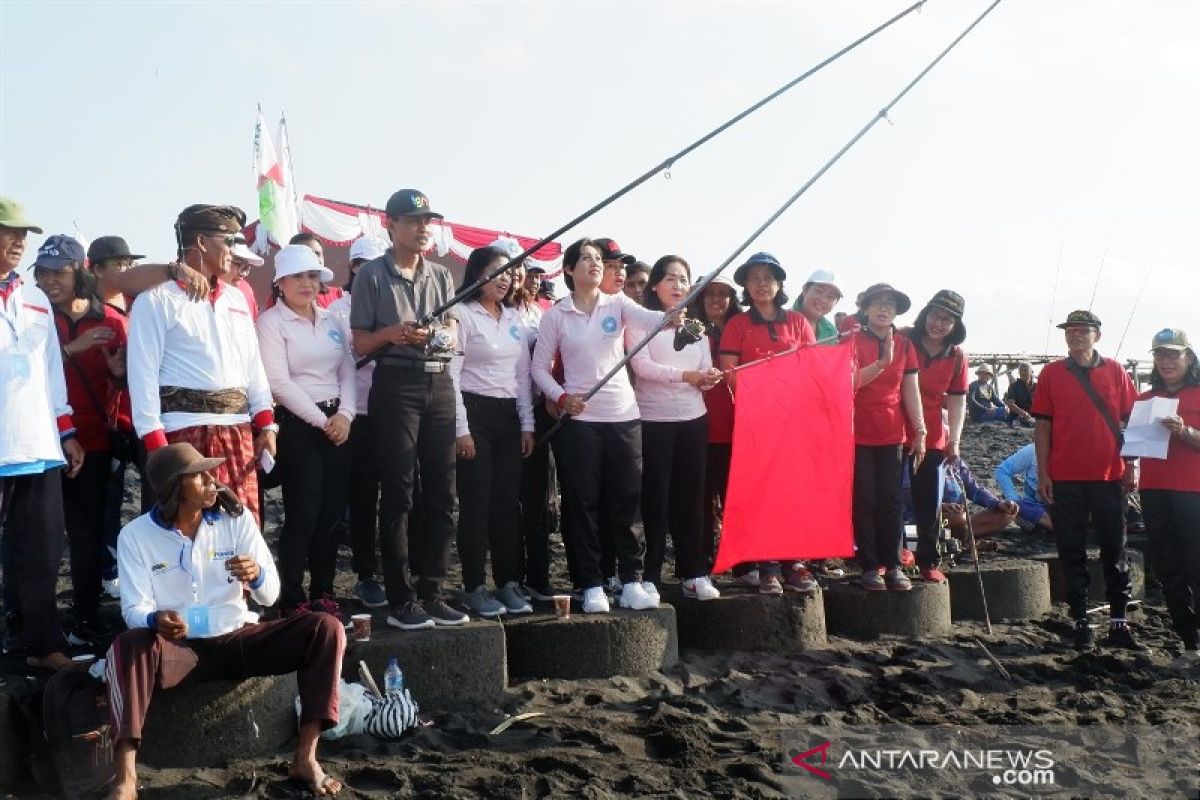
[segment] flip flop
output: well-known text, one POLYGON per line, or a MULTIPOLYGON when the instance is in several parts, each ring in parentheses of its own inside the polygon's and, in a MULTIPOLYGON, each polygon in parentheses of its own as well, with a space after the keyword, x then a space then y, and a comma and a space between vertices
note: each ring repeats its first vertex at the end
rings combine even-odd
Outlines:
POLYGON ((311 796, 335 796, 346 787, 344 783, 327 773, 323 773, 319 781, 289 773, 287 782, 304 788, 311 796), (338 784, 338 789, 330 791, 329 787, 331 783, 338 784))

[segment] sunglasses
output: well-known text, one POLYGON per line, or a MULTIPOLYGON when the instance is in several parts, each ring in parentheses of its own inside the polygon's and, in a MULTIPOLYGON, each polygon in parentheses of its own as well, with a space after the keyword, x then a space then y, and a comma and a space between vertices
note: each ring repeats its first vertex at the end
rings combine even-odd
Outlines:
POLYGON ((212 233, 204 235, 209 238, 221 239, 227 247, 232 248, 236 241, 236 236, 233 234, 217 233, 212 233))

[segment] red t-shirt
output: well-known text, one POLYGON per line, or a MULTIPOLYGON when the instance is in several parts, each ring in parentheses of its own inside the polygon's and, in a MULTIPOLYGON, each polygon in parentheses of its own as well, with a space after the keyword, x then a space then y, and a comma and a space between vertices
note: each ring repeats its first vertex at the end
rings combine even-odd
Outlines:
POLYGON ((772 354, 815 342, 815 335, 810 324, 802 314, 780 308, 780 316, 774 321, 765 321, 754 308, 731 317, 722 334, 720 344, 720 354, 737 356, 739 364, 745 364, 772 354))
MULTIPOLYGON (((901 393, 901 386, 905 375, 918 373, 919 368, 916 349, 908 339, 897 335, 894 339, 893 358, 886 368, 871 382, 860 387, 855 393, 855 444, 866 446, 899 445, 905 443, 906 425, 901 393)), ((880 359, 884 341, 864 326, 853 334, 856 358, 859 369, 880 359)))
MULTIPOLYGON (((727 382, 723 381, 709 391, 703 393, 708 419, 708 439, 709 443, 728 444, 732 442, 733 422, 733 400, 727 382)), ((714 333, 709 339, 714 365, 719 365, 720 337, 714 333)))
MULTIPOLYGON (((1068 369, 1068 358, 1047 365, 1040 374, 1031 412, 1034 417, 1053 422, 1048 470, 1051 479, 1069 481, 1111 481, 1120 479, 1125 471, 1116 440, 1105 421, 1078 380, 1068 369)), ((1115 421, 1126 420, 1130 414, 1136 391, 1129 377, 1116 361, 1098 357, 1098 364, 1086 370, 1093 387, 1115 421)))
MULTIPOLYGON (((1170 440, 1166 459, 1140 458, 1141 470, 1140 487, 1146 489, 1159 489, 1192 492, 1200 492, 1200 451, 1173 436, 1170 440)), ((1177 412, 1187 426, 1200 427, 1200 386, 1187 386, 1172 394, 1164 390, 1153 390, 1140 395, 1138 399, 1143 400, 1155 397, 1178 398, 1179 404, 1177 412)))
MULTIPOLYGON (((929 355, 924 351, 910 327, 898 332, 912 343, 918 359, 918 377, 922 403, 924 421, 927 429, 926 450, 944 450, 947 440, 947 431, 943 421, 942 412, 946 396, 966 394, 969 383, 969 366, 967 357, 958 346, 953 346, 936 355, 929 355)), ((910 447, 916 436, 908 417, 904 414, 905 432, 905 444, 910 447)))
POLYGON ((61 345, 65 346, 93 328, 105 327, 113 330, 113 336, 108 345, 93 347, 64 361, 63 370, 77 438, 85 452, 102 452, 111 448, 108 432, 111 424, 115 424, 113 403, 117 390, 114 386, 105 355, 126 347, 127 338, 124 318, 112 308, 99 302, 93 302, 87 313, 76 322, 56 308, 54 314, 56 326, 61 345))

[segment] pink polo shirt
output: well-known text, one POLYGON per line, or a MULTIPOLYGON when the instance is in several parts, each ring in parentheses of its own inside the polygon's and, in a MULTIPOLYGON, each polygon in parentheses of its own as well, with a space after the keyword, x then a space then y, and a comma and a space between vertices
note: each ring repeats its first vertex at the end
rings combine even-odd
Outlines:
POLYGON ((316 427, 325 428, 327 416, 316 404, 338 398, 340 402, 338 413, 353 421, 357 404, 354 360, 351 349, 350 332, 344 320, 338 315, 315 305, 316 323, 310 323, 281 302, 261 313, 257 325, 260 354, 273 397, 290 412, 316 427))
MULTIPOLYGON (((585 394, 624 357, 624 329, 628 324, 650 330, 663 320, 663 313, 645 309, 621 293, 610 295, 601 293, 590 315, 578 310, 570 294, 546 311, 541 320, 532 363, 533 379, 551 401, 556 401, 564 394, 585 394), (564 384, 560 385, 551 374, 551 365, 557 352, 564 369, 564 384)), ((621 369, 590 399, 584 412, 576 419, 591 422, 620 422, 639 419, 640 413, 626 370, 621 369)))

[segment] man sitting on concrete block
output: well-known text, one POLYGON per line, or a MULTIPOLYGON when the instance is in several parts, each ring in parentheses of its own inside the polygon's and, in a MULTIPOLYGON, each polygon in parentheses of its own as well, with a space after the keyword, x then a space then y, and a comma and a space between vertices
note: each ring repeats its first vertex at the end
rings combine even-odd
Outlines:
POLYGON ((319 732, 337 724, 339 675, 345 646, 345 630, 335 617, 316 611, 262 624, 246 605, 244 587, 263 606, 275 603, 281 586, 271 554, 251 514, 246 514, 233 493, 210 474, 224 459, 203 457, 192 445, 178 442, 151 452, 145 469, 158 499, 157 505, 123 529, 117 543, 122 612, 129 630, 115 640, 106 657, 116 773, 111 798, 136 797, 135 757, 153 690, 209 679, 238 679, 295 672, 302 706, 299 740, 288 775, 318 795, 336 795, 342 783, 325 774, 315 757, 319 732))

